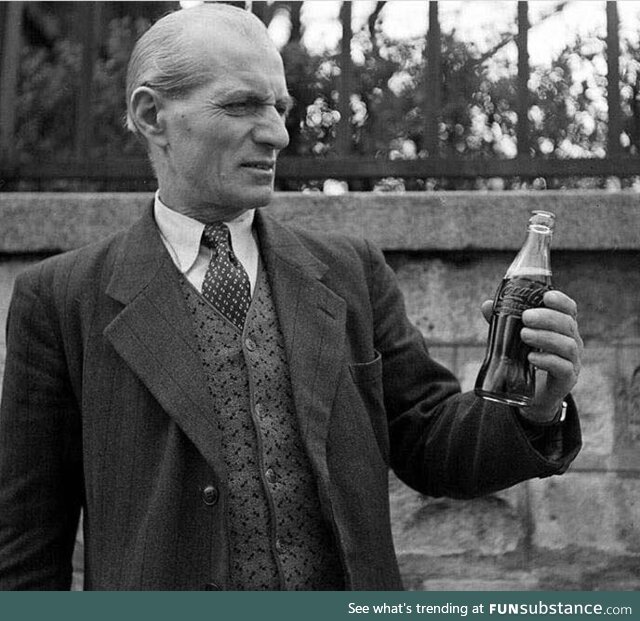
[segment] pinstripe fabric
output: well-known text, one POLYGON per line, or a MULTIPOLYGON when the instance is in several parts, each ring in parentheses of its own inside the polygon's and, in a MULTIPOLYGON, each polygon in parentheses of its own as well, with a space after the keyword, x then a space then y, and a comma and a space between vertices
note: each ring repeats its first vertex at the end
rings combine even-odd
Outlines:
MULTIPOLYGON (((0 413, 0 589, 65 589, 70 585, 71 551, 80 507, 85 511, 86 588, 103 590, 227 588, 229 561, 226 472, 214 410, 176 270, 160 238, 150 211, 133 228, 86 248, 47 260, 18 277, 9 313, 6 363, 0 413), (218 488, 218 502, 205 504, 202 490, 218 488)), ((316 480, 322 515, 334 527, 349 590, 393 590, 401 587, 391 535, 388 499, 388 465, 405 481, 426 494, 471 497, 531 478, 564 472, 580 447, 580 431, 573 405, 561 432, 562 459, 550 460, 534 450, 511 410, 478 402, 472 395, 460 395, 454 377, 430 358, 421 335, 407 320, 399 289, 381 254, 362 241, 335 235, 318 235, 279 225, 258 210, 255 223, 286 350, 298 428, 316 480)))

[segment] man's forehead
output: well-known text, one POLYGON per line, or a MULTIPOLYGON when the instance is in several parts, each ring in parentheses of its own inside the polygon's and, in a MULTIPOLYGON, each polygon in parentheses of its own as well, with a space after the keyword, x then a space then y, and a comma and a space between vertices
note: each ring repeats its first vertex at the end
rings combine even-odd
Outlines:
POLYGON ((260 71, 257 66, 243 70, 235 71, 226 69, 216 75, 212 73, 213 79, 210 84, 211 94, 217 98, 221 96, 230 99, 254 98, 265 100, 287 101, 289 96, 283 72, 271 73, 260 71))
POLYGON ((227 88, 271 92, 286 90, 286 81, 282 60, 275 46, 266 36, 260 39, 250 39, 238 33, 233 33, 227 37, 217 37, 201 32, 190 41, 190 52, 201 66, 205 67, 214 81, 227 88))
POLYGON ((182 33, 192 44, 210 51, 219 52, 231 51, 236 53, 244 49, 251 50, 261 50, 276 49, 263 25, 250 18, 248 12, 245 19, 241 13, 240 17, 234 15, 233 19, 215 19, 209 18, 198 20, 188 20, 183 24, 182 33))
POLYGON ((275 46, 268 37, 267 32, 258 32, 254 37, 249 37, 241 31, 230 31, 221 32, 207 29, 205 24, 193 30, 189 35, 188 44, 190 54, 199 62, 208 65, 213 72, 234 71, 265 71, 271 75, 283 71, 281 58, 275 46))

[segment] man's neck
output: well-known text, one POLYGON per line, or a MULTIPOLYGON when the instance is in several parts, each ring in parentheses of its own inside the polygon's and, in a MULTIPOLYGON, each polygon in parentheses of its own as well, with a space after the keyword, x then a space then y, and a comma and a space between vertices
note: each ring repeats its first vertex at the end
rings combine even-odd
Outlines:
POLYGON ((158 192, 160 199, 164 205, 170 209, 200 222, 207 224, 218 222, 229 222, 237 219, 253 210, 249 210, 245 208, 219 206, 214 204, 200 203, 195 204, 187 199, 183 201, 175 197, 169 192, 164 192, 161 188, 158 192))

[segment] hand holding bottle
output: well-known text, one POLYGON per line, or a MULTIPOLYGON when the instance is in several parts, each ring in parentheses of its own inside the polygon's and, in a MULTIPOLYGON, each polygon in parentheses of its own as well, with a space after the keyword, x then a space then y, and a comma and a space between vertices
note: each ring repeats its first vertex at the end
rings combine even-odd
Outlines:
POLYGON ((526 418, 539 423, 552 421, 562 406, 562 402, 577 381, 583 344, 577 326, 577 310, 575 302, 564 294, 551 288, 550 246, 555 220, 554 214, 543 211, 534 211, 529 221, 526 240, 498 287, 494 300, 483 303, 483 312, 490 325, 486 356, 476 380, 475 393, 482 398, 519 407, 526 418))
MULTIPOLYGON (((583 348, 583 342, 579 334, 576 303, 565 294, 557 290, 545 292, 543 299, 543 307, 528 309, 523 312, 521 335, 522 341, 533 350, 528 353, 528 360, 537 370, 537 374, 534 397, 530 405, 521 409, 522 415, 535 422, 545 423, 553 419, 567 394, 574 388, 580 371, 583 348)), ((486 300, 481 307, 486 321, 491 321, 493 300, 486 300)))

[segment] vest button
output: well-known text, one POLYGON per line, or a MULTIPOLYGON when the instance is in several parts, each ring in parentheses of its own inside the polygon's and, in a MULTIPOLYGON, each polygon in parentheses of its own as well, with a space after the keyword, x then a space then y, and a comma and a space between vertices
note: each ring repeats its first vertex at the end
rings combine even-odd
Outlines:
POLYGON ((219 496, 218 488, 212 485, 208 485, 203 489, 201 494, 204 504, 210 506, 214 505, 217 503, 219 496))
POLYGON ((245 345, 248 351, 253 352, 257 348, 257 344, 256 343, 253 339, 249 338, 248 337, 245 341, 245 345))
POLYGON ((275 548, 278 553, 281 554, 284 552, 285 548, 280 539, 276 539, 275 544, 275 548))
POLYGON ((270 484, 274 484, 276 482, 277 476, 275 472, 272 468, 268 468, 265 472, 265 476, 267 480, 270 484))

